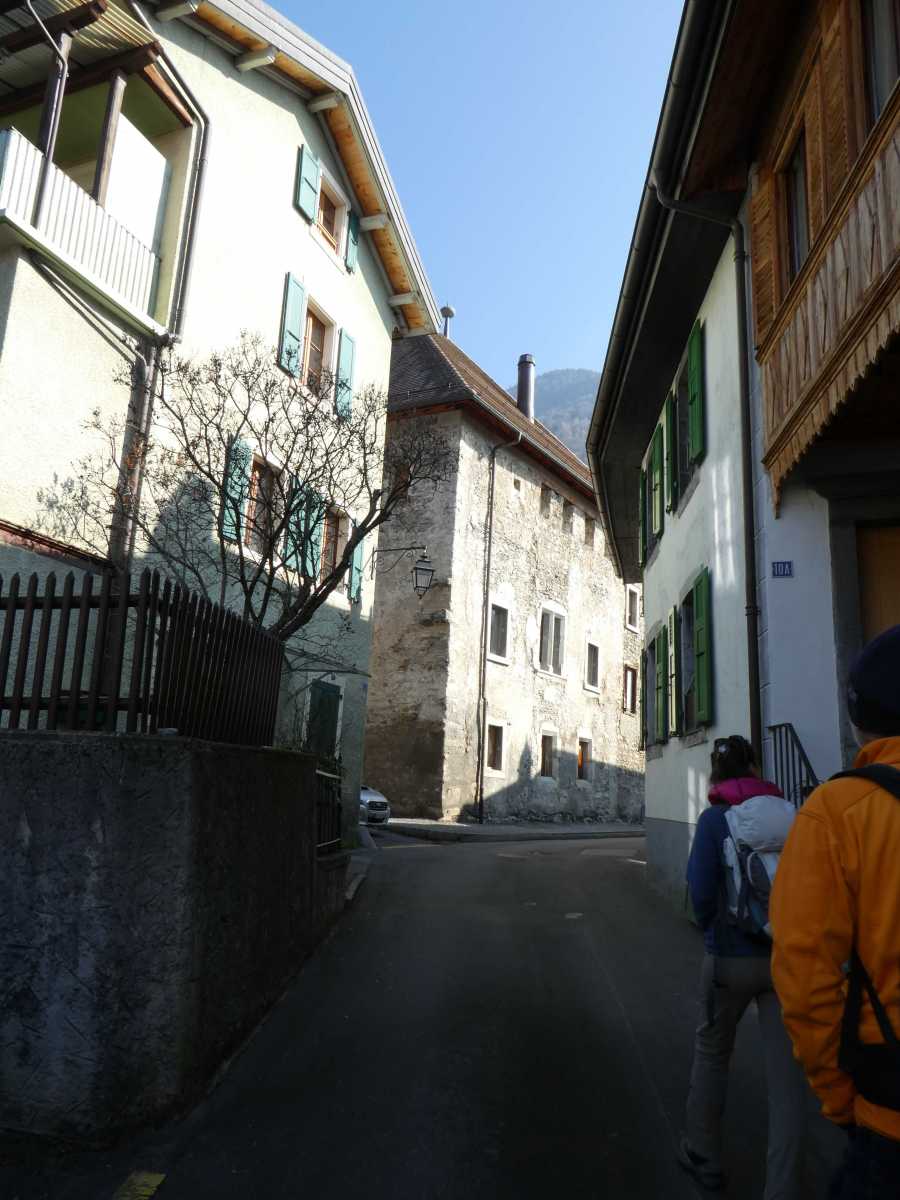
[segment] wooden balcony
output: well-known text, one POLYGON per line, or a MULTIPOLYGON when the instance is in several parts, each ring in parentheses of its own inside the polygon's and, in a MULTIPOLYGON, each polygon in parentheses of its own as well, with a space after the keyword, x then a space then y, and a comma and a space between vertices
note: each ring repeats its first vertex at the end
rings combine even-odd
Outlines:
POLYGON ((801 271, 791 286, 757 352, 762 371, 765 430, 764 463, 770 472, 777 500, 786 475, 823 430, 900 326, 900 127, 896 105, 880 136, 875 136, 848 177, 801 271))
POLYGON ((34 213, 44 159, 40 151, 14 129, 0 131, 0 231, 5 225, 13 230, 17 238, 45 252, 52 263, 146 327, 154 327, 153 310, 160 258, 61 170, 50 163, 40 214, 34 213))

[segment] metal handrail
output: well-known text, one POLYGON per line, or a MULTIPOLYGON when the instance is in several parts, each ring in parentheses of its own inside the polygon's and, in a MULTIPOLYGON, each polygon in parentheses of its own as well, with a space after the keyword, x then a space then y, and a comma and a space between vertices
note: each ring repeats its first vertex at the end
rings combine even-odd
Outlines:
POLYGON ((792 723, 788 722, 767 726, 772 738, 775 781, 786 798, 799 808, 820 781, 813 768, 800 739, 792 723))

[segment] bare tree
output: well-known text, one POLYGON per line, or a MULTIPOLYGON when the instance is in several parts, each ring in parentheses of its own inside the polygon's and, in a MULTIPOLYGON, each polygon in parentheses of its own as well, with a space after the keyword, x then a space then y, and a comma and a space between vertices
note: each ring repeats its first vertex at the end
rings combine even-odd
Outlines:
POLYGON ((308 625, 334 589, 344 587, 358 600, 365 541, 394 514, 411 489, 435 488, 449 477, 450 455, 444 439, 416 423, 402 424, 386 444, 387 403, 385 393, 368 385, 354 394, 327 372, 301 379, 279 367, 275 351, 260 338, 244 333, 236 345, 197 361, 169 353, 158 374, 149 428, 139 433, 124 419, 108 422, 96 410, 86 427, 97 436, 98 449, 74 465, 72 477, 39 492, 39 524, 55 536, 80 543, 104 556, 109 554, 111 530, 124 519, 131 527, 131 541, 148 560, 157 560, 176 581, 221 604, 230 604, 286 644, 287 658, 300 667, 315 659, 325 669, 343 669, 334 652, 334 633, 317 635, 308 625))

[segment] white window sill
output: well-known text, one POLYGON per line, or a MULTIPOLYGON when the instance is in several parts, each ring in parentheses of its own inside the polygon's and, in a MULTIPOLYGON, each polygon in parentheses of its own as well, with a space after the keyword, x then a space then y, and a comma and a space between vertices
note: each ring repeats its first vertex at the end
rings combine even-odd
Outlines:
POLYGON ((486 656, 487 660, 496 664, 506 666, 511 665, 511 660, 507 657, 494 654, 489 652, 486 656))
MULTIPOLYGON (((334 266, 340 270, 342 274, 347 274, 345 262, 337 250, 333 248, 331 244, 315 223, 312 223, 309 227, 311 235, 314 241, 321 249, 334 266)), ((339 244, 343 241, 343 234, 339 244)))
POLYGON ((584 690, 590 692, 594 694, 599 695, 601 690, 599 685, 593 685, 584 681, 583 686, 584 690))
POLYGON ((485 771, 485 778, 506 779, 506 772, 503 770, 497 770, 486 766, 485 771))
POLYGON ((625 626, 626 630, 636 633, 640 632, 639 626, 632 625, 625 621, 625 626))
POLYGON ((537 666, 535 669, 536 673, 558 681, 563 681, 565 677, 564 673, 559 673, 537 666))

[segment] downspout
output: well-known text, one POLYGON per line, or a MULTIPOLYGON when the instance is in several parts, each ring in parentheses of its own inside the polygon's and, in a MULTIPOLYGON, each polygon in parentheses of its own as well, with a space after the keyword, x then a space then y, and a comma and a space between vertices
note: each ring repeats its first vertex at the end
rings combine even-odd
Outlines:
POLYGON ((61 46, 57 43, 35 9, 31 0, 23 0, 23 5, 37 25, 57 61, 59 72, 53 91, 50 112, 45 114, 46 126, 46 143, 42 148, 43 153, 32 215, 32 222, 36 229, 40 226, 48 176, 54 153, 60 118, 61 107, 68 78, 68 48, 71 43, 71 34, 65 32, 61 34, 61 46))
POLYGON ((651 184, 662 207, 670 211, 714 223, 729 228, 734 240, 734 252, 739 352, 739 388, 740 392, 742 484, 744 497, 743 516, 745 582, 745 602, 751 741, 761 761, 762 747, 762 727, 759 661, 758 600, 756 566, 752 443, 751 439, 752 413, 749 380, 749 347, 746 294, 746 253, 743 227, 739 219, 722 216, 697 205, 675 200, 665 192, 655 169, 651 172, 651 184))
POLYGON ((478 730, 478 753, 476 775, 476 803, 478 822, 484 824, 484 761, 487 705, 486 696, 486 669, 489 623, 489 608, 495 480, 496 457, 499 450, 520 445, 522 438, 521 431, 515 439, 494 445, 490 455, 487 530, 487 540, 483 586, 482 623, 480 650, 479 688, 477 706, 478 730))

